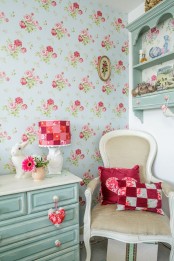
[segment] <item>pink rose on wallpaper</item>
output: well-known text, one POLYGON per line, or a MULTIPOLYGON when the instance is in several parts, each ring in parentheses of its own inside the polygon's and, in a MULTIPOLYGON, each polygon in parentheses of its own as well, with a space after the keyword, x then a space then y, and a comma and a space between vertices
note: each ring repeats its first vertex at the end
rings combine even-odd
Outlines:
POLYGON ((149 31, 148 32, 144 34, 143 39, 143 40, 146 44, 146 42, 149 44, 153 44, 154 40, 155 41, 159 34, 159 29, 156 28, 158 27, 156 27, 149 29, 149 31))
POLYGON ((7 18, 6 17, 3 11, 2 13, 0 10, 0 23, 3 22, 9 22, 9 19, 7 18))
POLYGON ((122 46, 122 47, 121 51, 127 55, 128 55, 129 51, 129 41, 125 41, 123 45, 122 46))
POLYGON ((45 47, 41 47, 39 52, 36 53, 36 55, 40 57, 41 60, 47 63, 48 63, 53 59, 57 58, 57 53, 54 52, 54 50, 52 46, 47 46, 45 47))
POLYGON ((18 59, 19 54, 22 53, 26 53, 27 50, 24 46, 23 48, 23 44, 21 40, 17 39, 12 42, 11 40, 7 40, 7 44, 6 46, 2 46, 2 50, 6 51, 10 56, 16 59, 17 57, 18 59))
POLYGON ((79 35, 78 37, 78 41, 84 44, 85 45, 90 44, 88 43, 94 42, 93 37, 92 39, 92 35, 89 34, 89 32, 88 28, 83 30, 82 30, 79 35))
POLYGON ((15 103, 18 104, 23 104, 23 99, 21 97, 17 97, 16 99, 15 97, 15 103))
POLYGON ((37 107, 37 110, 41 112, 43 115, 47 116, 51 116, 51 113, 54 111, 58 110, 58 106, 54 103, 54 100, 50 98, 51 99, 47 99, 47 101, 42 100, 41 103, 41 105, 37 107))
POLYGON ((95 116, 100 117, 101 117, 102 113, 106 111, 106 107, 105 107, 103 102, 101 101, 96 104, 95 105, 91 110, 95 115, 95 116))
POLYGON ((114 66, 114 68, 115 72, 119 74, 127 68, 125 67, 122 60, 119 60, 114 66))
POLYGON ((0 143, 5 142, 3 141, 11 140, 11 136, 9 135, 8 135, 7 131, 4 131, 0 129, 0 143))
POLYGON ((70 64, 71 66, 76 67, 78 63, 82 63, 83 62, 83 58, 80 57, 80 53, 77 51, 73 52, 75 53, 70 53, 68 57, 66 57, 66 59, 70 64))
POLYGON ((90 170, 88 170, 88 171, 84 173, 82 177, 82 181, 80 183, 81 186, 85 186, 83 185, 87 186, 89 183, 94 177, 90 172, 90 170))
POLYGON ((26 85, 29 89, 33 87, 38 84, 42 84, 43 83, 40 79, 38 75, 35 75, 35 70, 33 67, 31 70, 27 70, 24 74, 24 75, 20 80, 21 85, 26 85))
POLYGON ((35 0, 41 4, 39 5, 47 11, 49 10, 51 6, 55 7, 57 5, 56 1, 48 0, 35 0))
POLYGON ((83 126, 81 131, 79 135, 80 138, 87 141, 90 137, 97 135, 96 134, 93 129, 93 128, 90 127, 90 123, 87 124, 83 126))
POLYGON ((76 102, 71 102, 70 106, 68 107, 67 107, 66 111, 70 112, 74 117, 77 117, 79 113, 80 112, 84 110, 84 107, 82 106, 80 101, 78 100, 74 101, 76 102))
POLYGON ((79 90, 80 90, 86 93, 91 90, 94 89, 95 89, 95 87, 92 82, 89 81, 89 75, 87 76, 82 78, 82 79, 79 85, 79 90))
POLYGON ((21 28, 21 29, 25 29, 26 31, 30 33, 31 32, 37 30, 37 29, 42 30, 42 28, 39 24, 37 20, 34 20, 34 14, 32 13, 30 14, 28 14, 23 17, 23 20, 20 21, 19 24, 21 28))
POLYGON ((114 128, 113 128, 111 123, 107 125, 106 124, 105 128, 102 133, 102 136, 109 132, 114 130, 114 128))
POLYGON ((79 165, 79 161, 84 159, 85 156, 80 149, 76 149, 75 151, 71 151, 70 157, 68 159, 69 162, 74 165, 77 166, 79 165))
POLYGON ((67 29, 63 26, 63 21, 60 22, 55 24, 55 26, 51 29, 51 33, 52 35, 57 37, 59 40, 65 36, 66 34, 69 38, 70 36, 70 34, 69 34, 67 29))
POLYGON ((69 4, 69 5, 65 7, 65 9, 72 18, 76 18, 78 14, 81 15, 84 13, 82 12, 84 11, 80 10, 80 7, 78 3, 76 2, 72 3, 69 4))
POLYGON ((100 25, 102 23, 100 22, 105 22, 105 17, 104 19, 103 15, 101 11, 97 11, 97 12, 91 15, 90 16, 90 17, 96 25, 100 25))
POLYGON ((4 82, 5 81, 9 81, 10 79, 6 74, 4 71, 0 71, 0 83, 4 82))
POLYGON ((102 87, 102 92, 106 93, 108 95, 114 91, 116 91, 116 89, 115 89, 113 84, 112 84, 110 80, 108 80, 102 87))
POLYGON ((7 111, 10 114, 14 116, 19 116, 19 115, 21 111, 22 110, 26 110, 28 108, 27 104, 24 103, 22 98, 21 97, 17 97, 13 100, 14 99, 9 99, 8 101, 8 105, 3 106, 3 110, 7 111))
POLYGON ((31 124, 33 125, 27 127, 25 131, 22 135, 22 141, 26 141, 28 140, 31 145, 35 140, 39 139, 38 138, 38 125, 37 127, 35 123, 31 124))
POLYGON ((129 92, 129 87, 128 83, 125 83, 123 89, 122 90, 122 94, 128 96, 129 92))
POLYGON ((117 32, 120 32, 120 30, 125 28, 125 26, 121 18, 119 18, 115 20, 112 24, 114 28, 115 28, 117 32))
POLYGON ((105 36, 101 43, 101 46, 107 50, 110 50, 111 48, 115 48, 114 43, 112 40, 111 42, 110 35, 107 36, 105 36))
POLYGON ((102 162, 102 157, 101 159, 100 151, 99 150, 95 150, 93 155, 91 156, 93 160, 94 159, 96 162, 100 163, 98 162, 102 162))
POLYGON ((125 108, 123 103, 119 103, 119 104, 116 108, 116 109, 112 111, 119 117, 124 113, 126 112, 126 108, 125 108))
POLYGON ((68 79, 64 78, 64 72, 63 72, 59 74, 58 74, 55 76, 53 81, 52 82, 52 87, 58 89, 60 91, 64 89, 64 88, 68 86, 69 87, 71 86, 69 82, 68 83, 68 79))

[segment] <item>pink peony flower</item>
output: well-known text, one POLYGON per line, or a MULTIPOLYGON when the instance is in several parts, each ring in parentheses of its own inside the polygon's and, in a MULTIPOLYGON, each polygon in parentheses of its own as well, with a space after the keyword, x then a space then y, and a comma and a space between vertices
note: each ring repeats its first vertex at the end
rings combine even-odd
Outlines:
POLYGON ((15 103, 18 104, 22 104, 23 103, 23 99, 21 97, 17 97, 15 100, 15 103))
POLYGON ((52 6, 56 6, 57 5, 56 1, 52 1, 51 4, 52 6))
POLYGON ((47 46, 46 49, 48 52, 53 52, 53 48, 51 46, 47 46))
POLYGON ((47 104, 49 105, 53 105, 54 104, 54 100, 50 98, 50 99, 47 100, 47 104))
POLYGON ((97 11, 97 16, 101 16, 100 17, 102 16, 102 12, 101 11, 97 11))
POLYGON ((28 140, 28 136, 25 134, 22 135, 22 140, 23 142, 28 140))
POLYGON ((19 26, 20 24, 20 27, 24 29, 25 27, 26 29, 26 25, 24 21, 20 21, 19 26))
POLYGON ((16 39, 15 41, 14 39, 14 44, 17 46, 22 46, 22 42, 20 40, 16 39))
POLYGON ((26 79, 25 78, 21 78, 20 82, 22 85, 26 85, 27 83, 26 79))
POLYGON ((76 51, 75 53, 74 51, 74 56, 76 57, 80 57, 80 53, 76 51))
POLYGON ((78 100, 76 100, 75 103, 76 106, 79 106, 80 105, 80 101, 78 100))
POLYGON ((98 104, 99 107, 103 107, 104 104, 102 104, 104 103, 100 101, 98 104))
POLYGON ((73 3, 74 8, 79 9, 79 7, 78 3, 73 3))
POLYGON ((80 155, 81 154, 81 150, 79 149, 78 149, 74 152, 76 152, 76 155, 80 155))
POLYGON ((122 19, 120 18, 118 18, 118 23, 122 24, 120 23, 122 23, 122 19))

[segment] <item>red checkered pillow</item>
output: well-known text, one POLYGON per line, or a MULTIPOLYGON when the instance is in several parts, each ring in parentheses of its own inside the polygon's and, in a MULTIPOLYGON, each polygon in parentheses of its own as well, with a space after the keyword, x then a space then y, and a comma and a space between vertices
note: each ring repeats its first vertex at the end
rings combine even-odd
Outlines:
POLYGON ((135 182, 135 181, 130 182, 125 180, 119 180, 118 183, 118 192, 117 190, 118 195, 118 199, 117 210, 141 210, 153 212, 160 214, 164 214, 163 210, 161 209, 162 205, 162 196, 161 183, 151 183, 151 184, 135 182))
POLYGON ((134 167, 130 169, 124 168, 109 168, 101 167, 101 165, 98 169, 98 172, 100 177, 101 185, 101 196, 102 200, 101 200, 103 205, 109 204, 113 204, 117 203, 117 180, 120 180, 126 177, 132 178, 135 180, 140 182, 139 170, 139 166, 137 165, 134 166, 134 167))

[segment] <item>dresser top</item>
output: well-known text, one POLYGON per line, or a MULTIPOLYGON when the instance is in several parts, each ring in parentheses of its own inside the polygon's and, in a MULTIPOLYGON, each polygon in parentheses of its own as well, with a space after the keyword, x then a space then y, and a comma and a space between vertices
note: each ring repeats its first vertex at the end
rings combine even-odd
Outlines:
POLYGON ((65 170, 63 170, 62 174, 52 175, 47 175, 45 179, 41 181, 34 181, 31 177, 19 179, 15 178, 15 176, 11 174, 12 175, 1 175, 0 178, 0 196, 6 195, 23 192, 30 191, 38 189, 47 188, 62 185, 70 184, 75 183, 79 183, 82 179, 69 172, 65 170))

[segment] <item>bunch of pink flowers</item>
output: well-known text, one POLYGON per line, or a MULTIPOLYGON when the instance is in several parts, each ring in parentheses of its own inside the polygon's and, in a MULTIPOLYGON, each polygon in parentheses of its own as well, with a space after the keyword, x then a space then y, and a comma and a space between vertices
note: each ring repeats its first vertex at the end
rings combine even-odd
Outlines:
POLYGON ((22 169, 26 172, 30 172, 35 171, 36 168, 42 167, 46 167, 48 165, 49 161, 44 158, 40 156, 29 156, 25 158, 22 163, 22 169))

